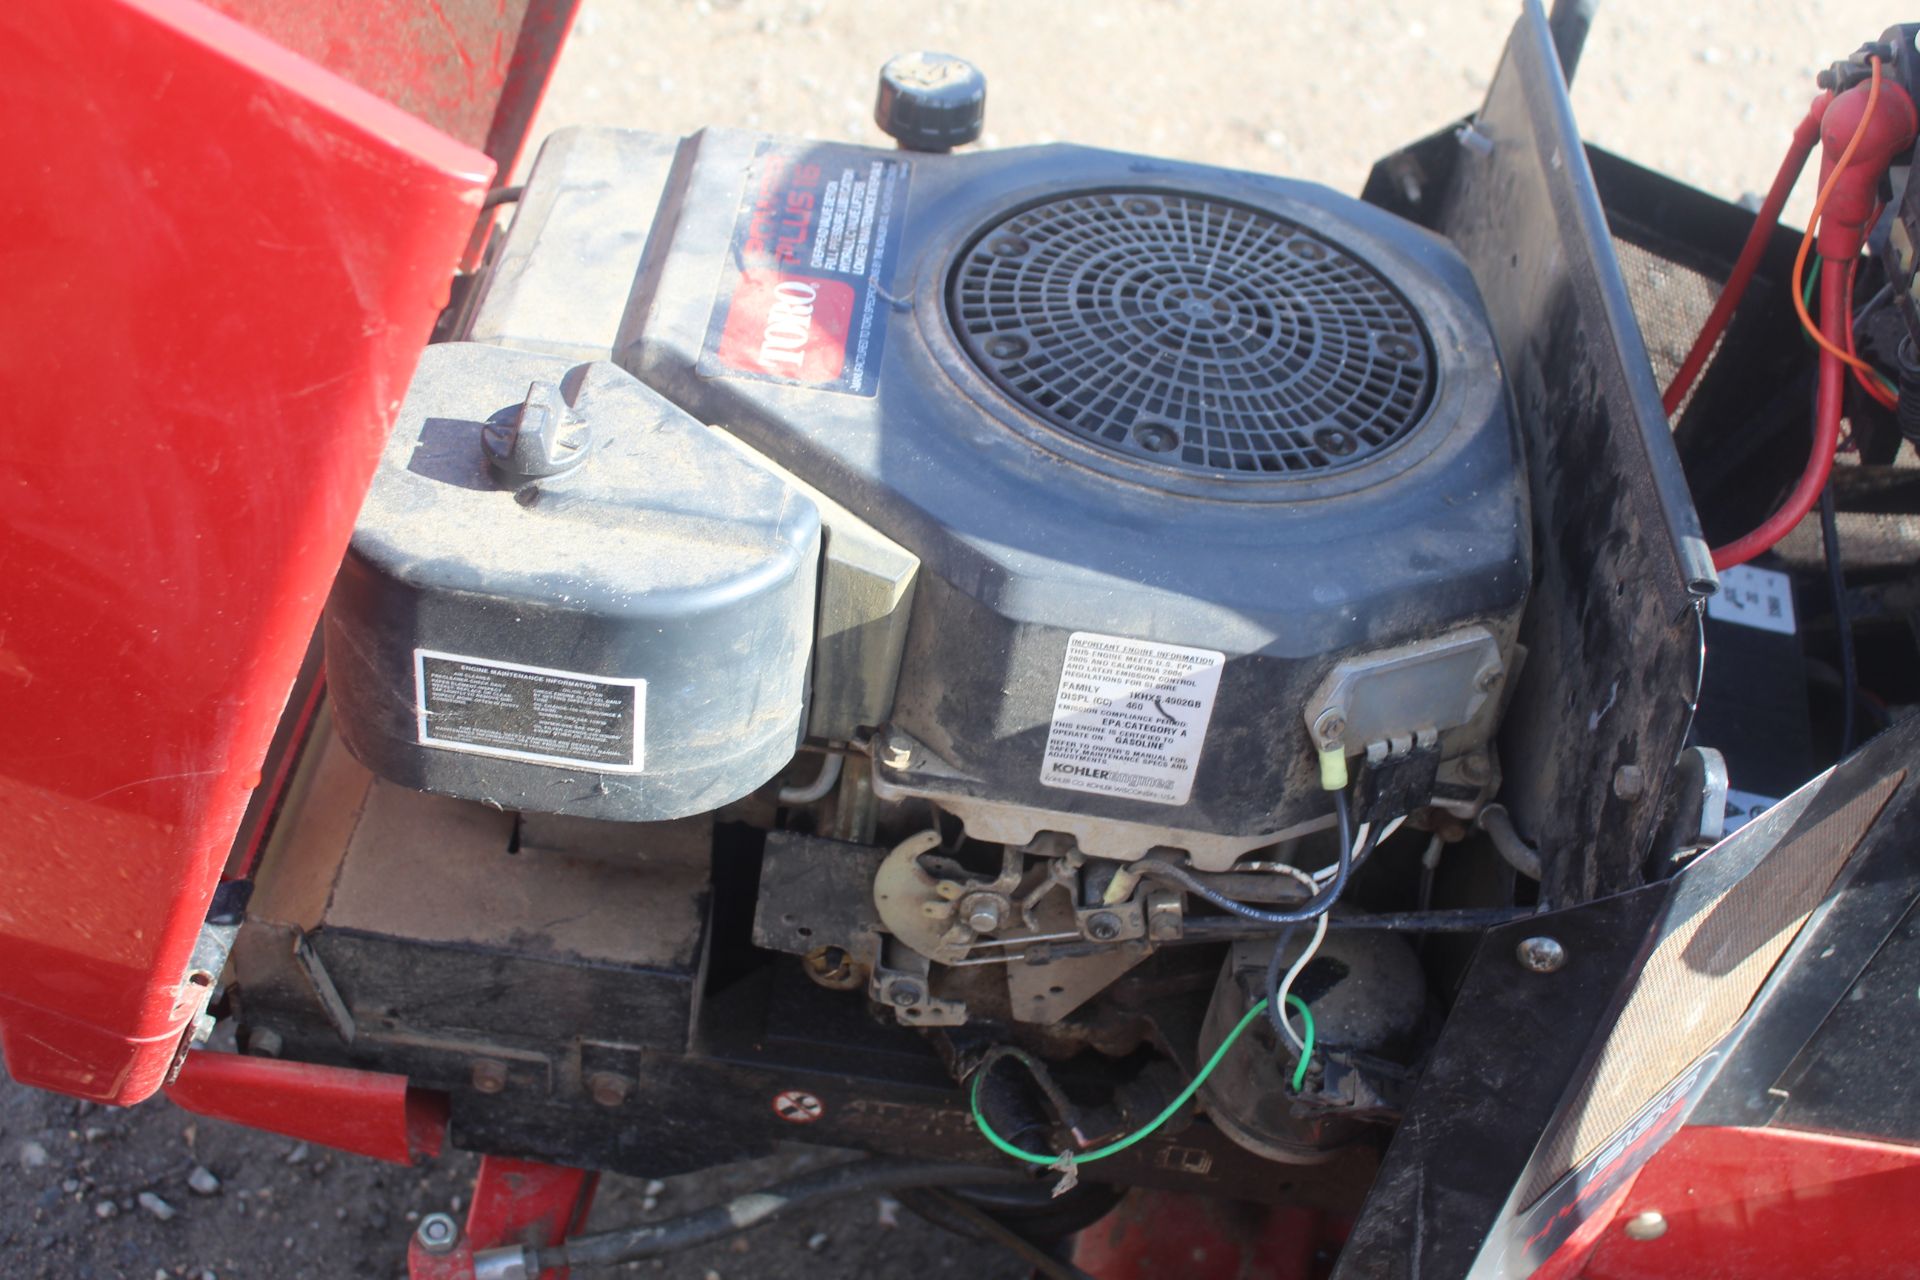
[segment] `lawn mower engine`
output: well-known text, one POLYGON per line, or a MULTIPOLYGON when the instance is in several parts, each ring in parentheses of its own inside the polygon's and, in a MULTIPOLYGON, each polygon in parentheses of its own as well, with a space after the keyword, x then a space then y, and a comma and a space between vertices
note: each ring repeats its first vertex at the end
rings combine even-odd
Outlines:
MULTIPOLYGON (((455 1135, 577 1161, 583 1139, 607 1165, 655 1174, 737 1155, 776 1136, 985 1156, 970 1129, 910 1109, 976 1075, 972 1103, 1004 1135, 1064 1124, 1090 1142, 1142 1126, 1263 998, 1263 974, 1286 960, 1321 1047, 1302 1070, 1276 1022, 1198 1096, 1241 1159, 1324 1162, 1393 1118, 1429 1022, 1427 983, 1411 943, 1388 931, 1308 936, 1333 899, 1410 904, 1423 850, 1462 838, 1500 784, 1493 748, 1530 585, 1530 504, 1508 386, 1473 276, 1447 241, 1378 209, 1312 184, 1068 146, 945 154, 967 128, 966 73, 923 58, 892 99, 899 151, 709 130, 686 139, 579 130, 548 141, 493 263, 458 313, 459 339, 428 348, 405 400, 324 622, 332 729, 370 776, 328 744, 310 759, 307 797, 351 795, 332 843, 292 837, 270 852, 236 957, 250 1035, 313 1057, 394 1067, 453 1092, 455 1135), (725 1060, 756 1115, 691 1137, 699 1078, 725 1060)), ((1215 1144, 1185 1108, 1183 1146, 1119 1178, 1217 1177, 1215 1144)))

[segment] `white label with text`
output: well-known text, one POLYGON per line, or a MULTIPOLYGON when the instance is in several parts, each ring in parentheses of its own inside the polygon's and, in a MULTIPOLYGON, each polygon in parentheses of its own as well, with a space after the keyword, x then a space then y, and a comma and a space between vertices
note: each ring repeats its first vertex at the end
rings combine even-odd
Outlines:
POLYGON ((1714 619, 1788 635, 1795 634, 1795 624, 1790 578, 1784 573, 1741 565, 1719 571, 1720 591, 1708 599, 1708 616, 1714 619))
POLYGON ((1188 803, 1225 661, 1223 653, 1079 631, 1069 638, 1039 778, 1045 786, 1175 805, 1188 803))

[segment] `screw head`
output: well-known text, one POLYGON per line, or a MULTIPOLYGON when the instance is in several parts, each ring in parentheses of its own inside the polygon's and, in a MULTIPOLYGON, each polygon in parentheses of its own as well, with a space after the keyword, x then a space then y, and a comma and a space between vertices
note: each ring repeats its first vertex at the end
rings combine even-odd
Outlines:
POLYGON ((900 1007, 910 1007, 919 1003, 922 997, 920 989, 914 982, 902 981, 894 984, 889 991, 889 999, 893 1005, 900 1007))
POLYGON ((1476 682, 1477 689, 1482 692, 1490 692, 1499 684, 1502 674, 1500 667, 1490 667, 1479 673, 1476 682))
POLYGON ((1644 795, 1646 788, 1645 774, 1641 768, 1635 765, 1622 765, 1616 771, 1613 778, 1613 789, 1616 796, 1623 800, 1635 800, 1644 795))
POLYGON ((1121 922, 1118 916, 1111 912, 1097 912, 1087 920, 1087 932, 1094 940, 1109 941, 1118 937, 1121 931, 1121 922))
POLYGON ((591 1097, 596 1105, 606 1108, 614 1108, 623 1104, 631 1089, 631 1081, 615 1072, 596 1072, 588 1079, 588 1089, 591 1097))
POLYGON ((476 1091, 488 1094, 498 1094, 506 1088, 508 1074, 506 1065, 496 1060, 481 1059, 474 1062, 471 1069, 471 1084, 476 1091))
POLYGON ((1566 950, 1558 940, 1547 936, 1537 936, 1524 939, 1516 946, 1516 954, 1521 966, 1532 972, 1546 974, 1555 972, 1563 967, 1567 959, 1566 950))
POLYGON ((1631 1239, 1638 1241, 1649 1241, 1658 1239, 1666 1234, 1669 1225, 1663 1214, 1653 1209, 1637 1214, 1624 1225, 1624 1232, 1631 1239))
POLYGON ((445 1213, 432 1213, 423 1217, 417 1226, 416 1237, 423 1250, 433 1255, 443 1255, 452 1251, 458 1243, 460 1232, 458 1225, 452 1217, 445 1213))
POLYGON ((1314 724, 1314 732, 1323 744, 1337 743, 1345 732, 1346 724, 1342 712, 1337 708, 1328 708, 1319 715, 1314 724))

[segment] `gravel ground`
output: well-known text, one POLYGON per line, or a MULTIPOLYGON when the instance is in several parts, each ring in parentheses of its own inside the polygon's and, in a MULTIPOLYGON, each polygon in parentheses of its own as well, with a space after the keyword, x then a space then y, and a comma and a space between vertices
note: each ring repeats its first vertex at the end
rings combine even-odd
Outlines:
MULTIPOLYGON (((411 1170, 192 1116, 160 1098, 129 1111, 100 1107, 0 1082, 0 1276, 21 1280, 404 1280, 407 1236, 422 1214, 445 1210, 460 1215, 478 1161, 456 1152, 427 1168, 411 1170)), ((655 1276, 665 1280, 832 1280, 850 1275, 1015 1280, 1027 1269, 993 1246, 957 1239, 890 1202, 869 1196, 776 1222, 734 1239, 655 1262, 630 1264, 610 1274, 655 1276)), ((799 1152, 655 1183, 619 1177, 604 1179, 590 1226, 608 1228, 682 1213, 757 1187, 820 1159, 818 1152, 799 1152)))
MULTIPOLYGON (((1475 107, 1516 10, 1514 4, 1350 3, 1322 0, 1259 7, 1240 0, 1115 0, 1097 5, 1001 0, 826 5, 818 0, 717 0, 644 4, 588 0, 535 132, 591 122, 682 133, 708 123, 879 142, 869 118, 873 73, 889 54, 913 48, 941 48, 976 60, 991 82, 986 146, 1068 139, 1312 178, 1356 191, 1373 159, 1475 107)), ((405 1236, 420 1213, 459 1208, 475 1162, 457 1154, 424 1171, 405 1170, 191 1117, 162 1101, 119 1112, 0 1083, 0 1274, 25 1280, 246 1280, 404 1276, 405 1236)), ((1800 5, 1754 3, 1616 4, 1603 8, 1576 85, 1575 103, 1589 138, 1732 199, 1766 186, 1817 68, 1881 30, 1890 13, 1858 0, 1800 5)), ((871 1197, 824 1214, 766 1226, 734 1242, 637 1271, 692 1280, 961 1274, 975 1280, 1026 1274, 997 1251, 946 1236, 903 1212, 892 1227, 871 1197)), ((767 1175, 758 1167, 674 1179, 656 1194, 633 1180, 609 1179, 595 1220, 603 1226, 707 1203, 767 1175)), ((1811 200, 1804 184, 1788 214, 1803 218, 1811 200)))

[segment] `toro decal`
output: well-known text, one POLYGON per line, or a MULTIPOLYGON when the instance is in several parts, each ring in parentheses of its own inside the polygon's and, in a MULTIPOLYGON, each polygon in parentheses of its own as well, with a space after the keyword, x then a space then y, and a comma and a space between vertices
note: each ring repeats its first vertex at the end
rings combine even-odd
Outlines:
POLYGON ((792 147, 763 141, 750 169, 697 371, 706 376, 742 377, 857 395, 874 395, 886 328, 890 284, 904 223, 908 164, 896 156, 840 146, 792 147))
POLYGON ((729 308, 718 350, 718 359, 731 370, 759 374, 816 385, 838 382, 845 368, 846 342, 855 300, 854 287, 842 281, 815 279, 773 271, 756 271, 741 275, 729 308))

